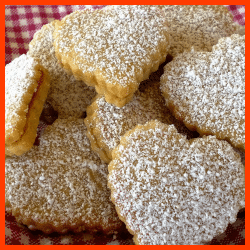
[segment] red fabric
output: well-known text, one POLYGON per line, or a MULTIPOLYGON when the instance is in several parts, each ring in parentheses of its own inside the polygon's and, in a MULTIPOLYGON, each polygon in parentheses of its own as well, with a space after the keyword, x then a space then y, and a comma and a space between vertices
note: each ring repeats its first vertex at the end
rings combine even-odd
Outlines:
POLYGON ((5 8, 5 64, 9 63, 15 58, 28 51, 28 45, 36 31, 40 29, 44 25, 56 19, 60 19, 76 10, 88 8, 98 9, 104 6, 96 6, 74 5, 6 5, 5 8))
MULTIPOLYGON (((28 51, 28 43, 32 40, 34 33, 44 25, 56 19, 60 19, 74 11, 79 9, 90 8, 98 9, 103 8, 103 6, 65 5, 31 5, 21 5, 15 6, 5 5, 5 64, 9 63, 15 58, 28 51)), ((6 212, 5 215, 5 244, 8 245, 89 245, 129 245, 133 244, 132 236, 127 232, 117 235, 105 236, 107 235, 98 234, 92 235, 84 232, 77 234, 69 233, 65 235, 61 235, 54 233, 50 235, 46 235, 39 231, 32 232, 24 226, 16 223, 15 218, 6 212)), ((245 245, 245 210, 242 210, 238 215, 238 219, 233 225, 229 225, 225 233, 213 239, 210 244, 217 245, 245 245)), ((245 25, 245 6, 241 5, 232 5, 226 7, 233 13, 234 21, 239 23, 241 25, 245 25)), ((39 126, 44 126, 44 124, 39 126)))
POLYGON ((232 13, 234 17, 234 21, 241 25, 244 25, 245 27, 245 6, 243 5, 229 5, 227 6, 228 8, 232 13))

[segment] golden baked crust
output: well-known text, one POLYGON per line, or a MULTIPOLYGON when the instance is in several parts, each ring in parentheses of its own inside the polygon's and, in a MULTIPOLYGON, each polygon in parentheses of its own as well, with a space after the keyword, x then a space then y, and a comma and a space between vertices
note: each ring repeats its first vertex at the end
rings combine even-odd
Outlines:
POLYGON ((10 155, 20 155, 29 150, 32 146, 36 137, 36 130, 39 122, 39 118, 43 108, 43 105, 46 99, 50 85, 48 73, 38 62, 38 61, 24 54, 18 58, 14 59, 10 64, 6 65, 5 70, 5 154, 10 155))
POLYGON ((105 95, 106 101, 115 105, 121 107, 131 100, 134 92, 138 89, 139 83, 148 78, 151 72, 156 71, 161 63, 165 61, 169 47, 167 23, 163 17, 160 9, 153 6, 126 6, 113 6, 99 10, 92 11, 88 10, 81 11, 77 11, 63 18, 61 22, 57 22, 54 34, 54 43, 56 55, 66 69, 72 71, 76 79, 80 79, 90 86, 95 86, 98 93, 105 95))

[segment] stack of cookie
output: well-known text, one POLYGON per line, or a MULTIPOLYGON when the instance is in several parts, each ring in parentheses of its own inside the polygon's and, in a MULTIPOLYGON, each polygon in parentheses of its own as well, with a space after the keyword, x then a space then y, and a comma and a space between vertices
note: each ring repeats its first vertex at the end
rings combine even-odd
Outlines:
POLYGON ((245 173, 241 158, 245 149, 245 41, 244 30, 236 25, 226 8, 222 6, 109 6, 101 10, 76 11, 62 19, 51 22, 38 31, 29 45, 29 51, 6 66, 5 143, 5 180, 6 209, 16 217, 17 221, 26 225, 32 230, 41 230, 46 233, 57 232, 64 233, 68 231, 79 232, 85 230, 92 232, 102 231, 107 234, 123 231, 125 226, 134 237, 135 244, 143 245, 176 244, 205 244, 226 230, 227 225, 235 221, 239 210, 245 207, 245 173), (46 102, 58 113, 58 118, 41 133, 39 145, 34 145, 39 118, 46 102))

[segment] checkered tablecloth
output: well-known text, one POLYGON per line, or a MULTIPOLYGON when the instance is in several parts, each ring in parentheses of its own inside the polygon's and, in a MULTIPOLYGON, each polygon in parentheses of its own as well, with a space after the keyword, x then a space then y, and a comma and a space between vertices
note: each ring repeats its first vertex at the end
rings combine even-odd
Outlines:
MULTIPOLYGON (((93 6, 85 5, 76 5, 72 6, 68 5, 55 5, 35 6, 37 5, 27 6, 21 5, 15 6, 5 5, 5 64, 9 63, 15 58, 27 52, 29 43, 33 37, 34 33, 44 25, 56 19, 60 19, 76 10, 87 8, 99 9, 105 7, 102 5, 93 6)), ((133 245, 132 236, 127 232, 117 235, 106 236, 101 234, 96 234, 94 235, 82 232, 78 234, 69 233, 65 235, 60 235, 56 233, 49 235, 45 235, 39 231, 33 232, 29 230, 24 226, 17 224, 14 217, 6 212, 5 215, 5 245, 26 245, 30 244, 43 245, 54 245, 58 244, 67 245, 98 245, 133 245)), ((233 225, 229 225, 226 232, 214 239, 210 244, 237 245, 241 245, 245 244, 245 212, 243 209, 238 215, 238 219, 233 225)), ((239 5, 229 5, 228 8, 232 13, 234 17, 234 21, 241 25, 245 25, 245 6, 239 5)))

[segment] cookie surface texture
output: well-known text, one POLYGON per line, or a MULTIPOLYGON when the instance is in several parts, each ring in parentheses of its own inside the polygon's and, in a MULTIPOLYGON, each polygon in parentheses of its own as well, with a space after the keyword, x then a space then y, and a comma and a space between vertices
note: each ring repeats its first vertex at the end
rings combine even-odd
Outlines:
POLYGON ((71 73, 71 75, 66 72, 63 67, 58 61, 55 55, 53 33, 55 29, 55 23, 59 21, 54 21, 50 23, 43 26, 40 30, 36 32, 32 40, 29 45, 29 49, 28 54, 33 57, 38 58, 43 67, 47 69, 50 75, 51 83, 51 87, 48 96, 47 101, 52 105, 54 109, 58 112, 59 118, 66 118, 70 116, 76 118, 80 118, 87 107, 91 104, 91 100, 95 95, 96 93, 94 88, 86 85, 83 81, 77 81, 71 73))
POLYGON ((166 21, 163 17, 162 11, 160 8, 149 6, 129 6, 113 6, 99 10, 90 11, 92 10, 77 11, 63 18, 61 22, 56 23, 56 28, 54 34, 55 41, 54 43, 56 55, 66 69, 71 70, 76 78, 82 80, 87 84, 91 86, 95 86, 97 93, 105 95, 106 101, 119 107, 123 106, 132 99, 133 93, 138 89, 139 83, 148 78, 151 72, 156 71, 161 63, 165 61, 169 46, 169 40, 168 29, 166 21))
POLYGON ((112 152, 115 147, 118 146, 121 137, 129 130, 140 124, 144 124, 149 121, 156 119, 164 123, 172 124, 174 119, 169 111, 166 107, 164 98, 161 94, 159 87, 159 82, 149 82, 143 92, 137 91, 134 95, 132 100, 124 106, 120 108, 106 102, 104 96, 97 96, 92 104, 87 109, 87 116, 84 121, 88 130, 88 138, 90 139, 93 150, 98 153, 102 160, 109 163, 112 158, 112 152))
POLYGON ((17 154, 15 155, 20 155, 29 150, 32 146, 36 137, 36 130, 39 122, 39 118, 43 108, 43 105, 46 99, 50 85, 49 78, 47 71, 40 65, 38 61, 24 54, 5 66, 5 154, 10 155, 17 154))
POLYGON ((213 237, 220 234, 226 230, 228 224, 236 221, 239 209, 243 208, 245 203, 245 194, 244 167, 241 163, 240 156, 236 153, 228 142, 217 139, 213 136, 206 136, 189 140, 177 132, 173 125, 166 125, 154 120, 144 125, 139 125, 125 134, 122 138, 120 144, 112 153, 113 159, 109 165, 109 172, 108 183, 111 190, 111 198, 121 219, 125 222, 128 229, 134 236, 134 243, 142 245, 185 245, 204 244, 211 241, 213 237))
POLYGON ((211 51, 213 45, 217 44, 218 40, 223 37, 227 37, 239 32, 241 31, 237 31, 242 28, 233 21, 233 16, 225 6, 221 5, 168 5, 159 7, 163 9, 165 17, 168 22, 169 26, 169 31, 171 39, 169 55, 170 54, 175 57, 177 55, 185 51, 189 52, 192 46, 196 51, 211 51))
POLYGON ((233 35, 230 37, 220 39, 218 44, 214 46, 212 52, 196 52, 184 53, 178 56, 171 62, 165 66, 163 75, 161 78, 161 90, 166 99, 166 104, 173 112, 176 117, 184 122, 187 127, 191 129, 196 129, 201 134, 211 134, 220 139, 227 139, 233 146, 245 150, 245 36, 233 35))
POLYGON ((5 189, 6 209, 14 215, 19 223, 23 223, 33 230, 37 229, 47 233, 55 232, 66 233, 68 230, 76 232, 87 230, 92 232, 101 231, 105 233, 112 233, 119 230, 123 224, 119 219, 116 213, 115 208, 110 199, 110 191, 107 186, 107 177, 108 171, 107 167, 91 149, 89 141, 86 135, 86 128, 82 119, 57 119, 52 125, 47 127, 40 139, 40 145, 34 147, 25 154, 19 157, 14 156, 6 158, 5 165, 5 189))

